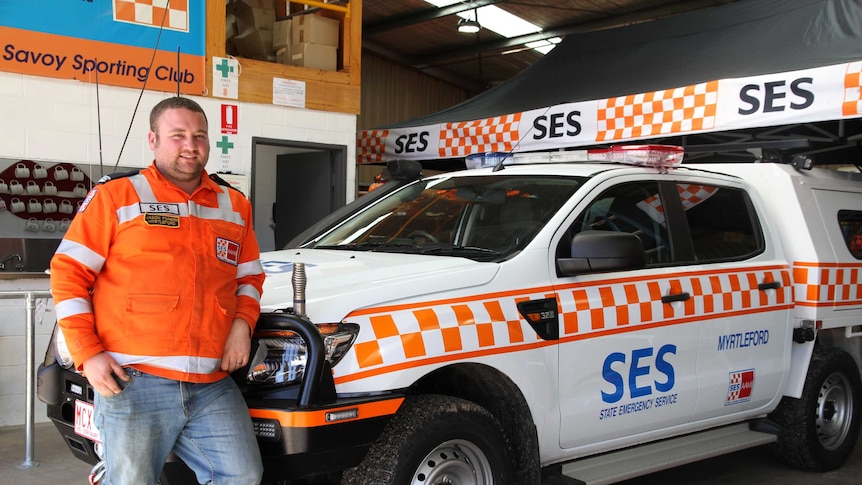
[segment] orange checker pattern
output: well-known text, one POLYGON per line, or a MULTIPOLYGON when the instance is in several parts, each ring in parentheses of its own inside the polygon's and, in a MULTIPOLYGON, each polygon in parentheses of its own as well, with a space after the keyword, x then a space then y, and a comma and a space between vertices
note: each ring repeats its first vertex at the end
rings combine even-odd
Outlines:
POLYGON ((114 20, 159 28, 163 26, 167 29, 188 32, 189 28, 189 9, 188 0, 139 0, 113 0, 114 20))
POLYGON ((519 139, 519 125, 521 117, 521 112, 492 118, 463 122, 446 123, 441 127, 438 150, 440 157, 451 157, 464 156, 476 153, 497 152, 509 152, 515 147, 519 139))
POLYGON ((684 87, 599 100, 596 141, 610 141, 696 131, 707 130, 715 128, 718 96, 718 80, 684 87))
POLYGON ((697 205, 712 196, 718 189, 717 187, 697 185, 698 184, 677 184, 677 188, 680 196, 681 201, 685 210, 687 210, 697 205))
POLYGON ((795 262, 793 268, 793 276, 795 299, 798 305, 809 307, 835 307, 857 305, 862 304, 862 264, 838 263, 815 263, 795 262))
POLYGON ((380 309, 380 313, 349 315, 346 320, 371 328, 372 332, 363 332, 339 366, 339 370, 350 369, 347 373, 379 366, 390 366, 426 358, 508 347, 539 342, 539 337, 526 322, 522 320, 516 306, 517 301, 525 299, 553 298, 553 294, 524 295, 453 302, 434 302, 409 308, 397 309, 380 309))
POLYGON ((842 114, 845 116, 859 116, 862 112, 862 61, 858 61, 849 63, 847 69, 844 80, 844 98, 842 106, 842 114))
MULTIPOLYGON (((718 187, 705 186, 693 184, 677 184, 677 189, 684 209, 687 210, 702 202, 715 193, 718 187)), ((649 215, 654 220, 663 224, 665 219, 663 207, 659 196, 655 195, 641 201, 635 205, 649 215)))
POLYGON ((546 289, 526 289, 517 294, 487 295, 467 300, 430 302, 404 306, 362 310, 347 316, 345 320, 359 324, 364 329, 338 366, 336 379, 354 379, 388 372, 417 365, 426 365, 464 357, 522 350, 552 344, 541 339, 521 317, 516 307, 517 301, 556 298, 562 326, 561 338, 570 340, 595 337, 608 333, 631 331, 658 326, 680 324, 723 317, 727 315, 754 314, 791 308, 793 304, 793 287, 789 268, 780 265, 739 271, 678 273, 656 278, 605 280, 591 284, 577 284, 562 288, 556 294, 546 289), (661 297, 684 292, 691 296, 686 302, 662 303, 661 297), (757 285, 777 281, 781 283, 778 289, 760 290, 757 285))
POLYGON ((635 330, 639 327, 685 323, 689 321, 721 317, 726 314, 753 313, 785 309, 792 305, 792 289, 789 269, 780 268, 766 268, 739 272, 678 274, 659 279, 603 281, 593 285, 576 285, 558 293, 562 315, 563 327, 561 338, 578 338, 594 336, 602 333, 635 330), (691 296, 687 301, 668 303, 661 302, 661 297, 686 292, 691 296), (783 283, 778 290, 760 290, 757 285, 777 281, 783 283))
POLYGON ((390 130, 366 130, 362 131, 357 141, 357 162, 361 164, 367 163, 382 162, 385 151, 385 145, 386 139, 390 130))

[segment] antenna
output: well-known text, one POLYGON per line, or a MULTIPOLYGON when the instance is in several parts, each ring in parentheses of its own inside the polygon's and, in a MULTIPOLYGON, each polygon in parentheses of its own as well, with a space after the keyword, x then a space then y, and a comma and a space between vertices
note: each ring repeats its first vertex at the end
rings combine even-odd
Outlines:
POLYGON ((177 89, 177 97, 180 97, 180 89, 181 85, 180 78, 181 80, 180 71, 180 47, 181 46, 177 45, 177 69, 176 73, 177 89))
MULTIPOLYGON (((514 152, 518 148, 520 144, 526 137, 530 133, 535 129, 535 125, 532 125, 517 141, 512 147, 506 154, 507 156, 502 158, 494 167, 491 172, 495 172, 504 169, 504 164, 503 162, 507 159, 511 159, 514 152)), ((546 115, 551 108, 549 105, 542 114, 542 117, 546 115)))
POLYGON ((154 47, 150 63, 147 70, 147 74, 144 79, 129 125, 127 132, 117 158, 114 168, 116 170, 119 164, 121 157, 123 151, 130 134, 135 116, 138 110, 148 79, 149 79, 158 49, 159 42, 163 31, 170 5, 170 0, 168 0, 165 4, 163 17, 162 20, 154 47))
POLYGON ((99 149, 99 157, 100 177, 104 176, 103 157, 102 137, 101 126, 99 83, 98 74, 98 68, 96 68, 95 71, 96 98, 97 106, 97 125, 98 129, 99 149))

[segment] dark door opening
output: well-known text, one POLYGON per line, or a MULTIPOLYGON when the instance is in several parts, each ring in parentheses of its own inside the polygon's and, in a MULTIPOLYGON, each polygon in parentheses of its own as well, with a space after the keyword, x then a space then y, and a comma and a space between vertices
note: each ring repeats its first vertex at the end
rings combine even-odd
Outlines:
POLYGON ((255 228, 262 252, 281 249, 295 236, 347 203, 347 146, 340 146, 255 138, 253 142, 253 197, 255 228))
POLYGON ((333 196, 336 189, 332 184, 332 166, 330 153, 321 151, 277 156, 276 185, 277 189, 272 218, 275 225, 275 243, 277 248, 282 248, 295 236, 337 208, 333 206, 333 196))

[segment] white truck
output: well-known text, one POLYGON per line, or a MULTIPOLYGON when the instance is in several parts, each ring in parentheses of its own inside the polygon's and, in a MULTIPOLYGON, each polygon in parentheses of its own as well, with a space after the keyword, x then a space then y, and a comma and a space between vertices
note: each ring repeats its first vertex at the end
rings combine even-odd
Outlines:
MULTIPOLYGON (((860 431, 862 299, 862 174, 776 163, 682 164, 680 147, 636 146, 596 150, 468 158, 477 169, 436 175, 378 189, 348 207, 299 247, 261 255, 267 276, 249 367, 234 374, 247 400, 263 456, 266 482, 372 484, 549 484, 610 483, 729 452, 772 443, 779 459, 802 469, 820 471, 841 467, 850 456, 860 431)), ((57 427, 80 459, 97 462, 97 436, 75 409, 86 409, 93 394, 85 379, 71 370, 60 340, 49 350, 39 372, 39 393, 57 427)), ((185 483, 181 462, 167 462, 162 483, 185 483)))

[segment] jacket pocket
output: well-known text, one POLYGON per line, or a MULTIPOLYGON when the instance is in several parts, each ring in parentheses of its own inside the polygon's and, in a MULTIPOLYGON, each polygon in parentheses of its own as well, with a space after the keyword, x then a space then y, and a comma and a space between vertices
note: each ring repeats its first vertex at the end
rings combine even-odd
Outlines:
POLYGON ((218 262, 217 266, 221 271, 235 272, 236 267, 239 263, 240 254, 242 249, 243 235, 243 227, 236 224, 223 221, 208 221, 209 229, 213 239, 212 249, 215 253, 215 257, 218 262))
POLYGON ((213 314, 214 325, 210 334, 211 342, 213 353, 221 357, 224 351, 226 341, 229 335, 236 312, 236 298, 215 296, 215 303, 213 314))
POLYGON ((125 318, 123 328, 124 336, 129 339, 138 339, 129 343, 145 352, 154 351, 166 351, 170 349, 173 341, 173 335, 176 331, 176 321, 179 296, 175 295, 147 294, 134 294, 128 296, 126 305, 125 318))

